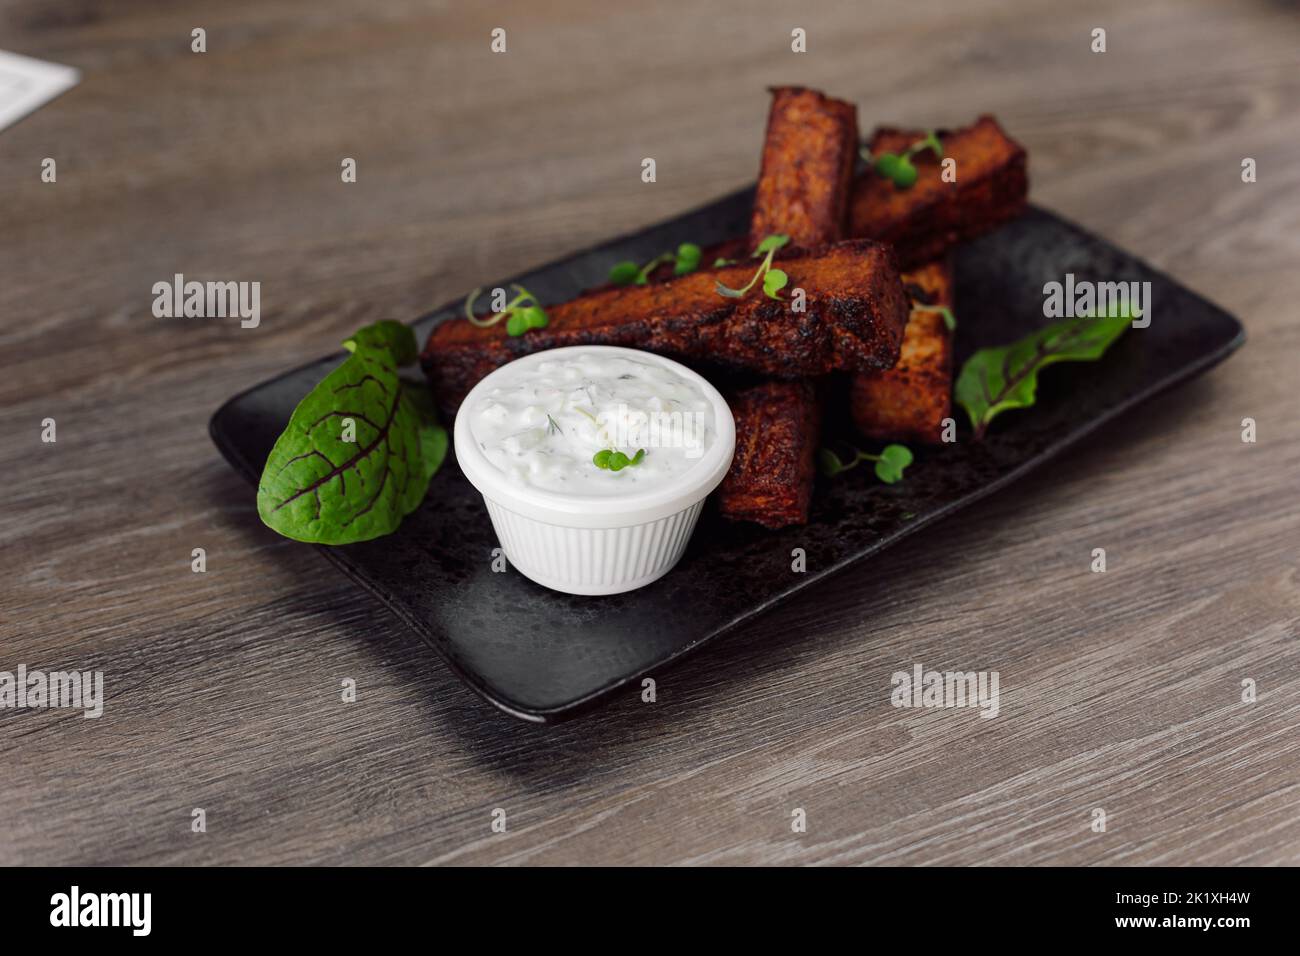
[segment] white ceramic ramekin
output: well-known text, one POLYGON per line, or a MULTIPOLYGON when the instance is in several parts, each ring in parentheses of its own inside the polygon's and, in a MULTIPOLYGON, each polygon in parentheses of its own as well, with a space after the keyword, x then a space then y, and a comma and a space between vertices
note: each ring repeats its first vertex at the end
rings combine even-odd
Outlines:
POLYGON ((629 591, 651 583, 669 571, 682 556, 707 495, 722 481, 730 466, 735 446, 735 422, 725 399, 706 379, 679 363, 645 351, 609 346, 575 346, 534 353, 511 362, 484 377, 463 400, 454 425, 454 449, 459 467, 471 484, 482 494, 500 544, 512 567, 532 580, 553 590, 582 595, 605 595, 629 591), (525 365, 592 352, 612 354, 659 364, 695 384, 712 405, 716 432, 714 442, 686 473, 652 490, 618 497, 568 495, 544 491, 515 483, 489 461, 472 437, 469 412, 483 395, 525 365))

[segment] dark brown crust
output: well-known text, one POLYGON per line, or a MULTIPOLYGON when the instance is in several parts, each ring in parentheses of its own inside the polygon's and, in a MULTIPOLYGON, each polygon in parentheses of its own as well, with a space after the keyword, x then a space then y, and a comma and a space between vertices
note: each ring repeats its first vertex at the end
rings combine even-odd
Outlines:
POLYGON ((841 240, 846 235, 848 200, 857 151, 857 108, 851 103, 828 97, 818 91, 797 87, 774 87, 751 223, 748 247, 752 250, 769 234, 789 234, 793 245, 812 248, 841 240))
MULTIPOLYGON (((909 319, 898 363, 894 368, 874 373, 862 373, 853 377, 850 394, 851 414, 859 430, 870 439, 940 443, 944 419, 950 416, 953 367, 952 335, 938 312, 915 310, 909 319)), ((952 308, 954 303, 952 270, 948 261, 938 261, 904 275, 904 281, 918 302, 952 308)))
MULTIPOLYGON (((749 237, 742 249, 709 250, 704 260, 711 263, 719 255, 730 258, 756 247, 768 234, 787 234, 795 246, 817 246, 843 239, 847 225, 848 199, 857 149, 856 109, 850 104, 801 88, 774 88, 749 237)), ((736 419, 737 447, 730 471, 718 492, 719 512, 728 519, 750 521, 772 528, 807 523, 812 495, 816 454, 822 413, 818 394, 810 381, 796 382, 768 382, 730 394, 728 399, 736 419)))
POLYGON ((735 421, 737 442, 733 463, 717 494, 721 514, 728 519, 752 521, 773 529, 808 522, 821 417, 820 403, 813 384, 805 380, 794 382, 770 381, 727 395, 735 421))
MULTIPOLYGON (((940 159, 927 149, 913 157, 919 174, 915 185, 903 190, 870 169, 858 176, 854 183, 850 211, 849 235, 876 239, 894 244, 901 267, 908 270, 941 257, 958 242, 974 238, 1019 215, 1025 209, 1028 187, 1026 150, 1005 134, 993 117, 985 115, 969 128, 939 132, 945 156, 956 160, 956 182, 942 182, 940 159)), ((925 135, 924 131, 881 128, 872 137, 870 149, 872 156, 885 152, 900 153, 925 135)))
POLYGON ((502 324, 483 329, 460 317, 435 326, 420 359, 443 410, 454 410, 469 389, 491 370, 521 355, 557 347, 585 344, 618 345, 783 378, 819 376, 834 370, 854 371, 892 366, 896 361, 910 307, 890 248, 868 240, 852 240, 781 260, 790 281, 781 300, 770 299, 757 286, 741 299, 724 297, 715 290, 716 280, 736 289, 748 283, 757 267, 750 261, 716 270, 704 270, 666 282, 601 290, 548 308, 549 326, 515 337, 508 336, 502 324), (795 287, 806 291, 806 311, 797 314, 790 308, 795 287))

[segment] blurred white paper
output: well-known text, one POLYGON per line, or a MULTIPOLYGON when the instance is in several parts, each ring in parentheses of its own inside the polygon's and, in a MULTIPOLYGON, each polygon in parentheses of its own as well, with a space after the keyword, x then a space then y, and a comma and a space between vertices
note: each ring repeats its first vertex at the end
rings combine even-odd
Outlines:
POLYGON ((79 81, 79 73, 75 68, 47 62, 0 50, 0 130, 4 129, 73 86, 79 81))

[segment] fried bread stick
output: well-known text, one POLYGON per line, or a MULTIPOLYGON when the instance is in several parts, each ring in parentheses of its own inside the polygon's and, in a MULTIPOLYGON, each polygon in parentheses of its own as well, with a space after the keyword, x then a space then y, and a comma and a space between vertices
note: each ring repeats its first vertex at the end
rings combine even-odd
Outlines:
MULTIPOLYGON (((776 88, 773 93, 747 247, 753 250, 768 234, 788 234, 794 246, 811 247, 839 241, 846 231, 849 192, 857 149, 856 108, 851 104, 803 88, 776 88)), ((750 521, 772 528, 807 523, 815 473, 815 454, 820 435, 821 409, 817 390, 810 381, 796 382, 767 382, 727 394, 736 423, 737 449, 730 469, 718 492, 719 511, 727 519, 750 521)), ((705 261, 712 262, 716 256, 734 257, 745 252, 726 245, 706 252, 705 261)))
MULTIPOLYGON (((953 366, 952 335, 939 311, 914 307, 906 329, 898 363, 892 369, 855 375, 850 388, 851 415, 858 429, 870 439, 937 443, 941 441, 943 419, 950 416, 953 366)), ((929 264, 903 277, 916 303, 953 308, 953 271, 946 260, 929 264)))
POLYGON ((807 523, 813 486, 816 447, 819 439, 821 410, 814 384, 807 381, 770 381, 727 395, 736 424, 736 449, 730 469, 719 490, 720 512, 729 519, 751 521, 772 528, 807 523))
MULTIPOLYGON (((849 235, 893 243, 902 269, 912 269, 937 259, 959 242, 985 233, 1024 211, 1028 187, 1025 149, 1006 135, 992 116, 984 115, 972 126, 938 133, 945 157, 956 160, 954 182, 943 182, 941 160, 929 149, 912 156, 919 176, 911 187, 903 189, 871 169, 862 173, 854 181, 850 212, 849 235)), ((927 135, 922 131, 879 128, 870 141, 871 156, 887 152, 900 154, 927 135)))
POLYGON ((500 324, 482 328, 463 317, 444 321, 433 329, 420 358, 437 400, 445 411, 454 410, 469 389, 491 370, 519 356, 551 348, 583 344, 618 345, 781 378, 816 376, 835 370, 855 371, 894 365, 911 306, 888 246, 868 240, 851 240, 808 253, 797 253, 781 260, 790 282, 782 299, 771 299, 759 287, 736 299, 718 294, 716 282, 739 289, 752 279, 756 267, 752 260, 714 270, 702 270, 670 281, 596 291, 548 308, 549 325, 512 338, 500 324), (805 312, 793 312, 791 290, 806 290, 805 312))
POLYGON ((857 130, 856 107, 850 103, 828 97, 818 91, 797 87, 772 88, 772 98, 751 222, 748 247, 752 250, 769 234, 787 234, 794 246, 811 248, 842 240, 846 235, 848 200, 857 154, 857 130))
MULTIPOLYGON (((940 258, 957 243, 984 234, 1023 212, 1027 199, 1027 158, 1023 147, 1005 135, 993 117, 982 115, 974 126, 938 133, 947 157, 957 160, 955 183, 942 182, 940 160, 927 150, 912 158, 918 169, 918 181, 907 189, 899 189, 890 181, 868 169, 853 180, 849 203, 848 235, 893 243, 902 269, 915 269, 940 258)), ((924 137, 925 132, 878 128, 871 141, 871 153, 900 152, 924 137)), ((710 265, 717 257, 742 258, 746 241, 735 239, 704 248, 702 261, 710 265)), ((672 276, 672 265, 658 267, 651 277, 656 280, 672 276)), ((766 218, 768 234, 780 232, 773 217, 766 218)), ((755 199, 764 192, 761 179, 755 199)))

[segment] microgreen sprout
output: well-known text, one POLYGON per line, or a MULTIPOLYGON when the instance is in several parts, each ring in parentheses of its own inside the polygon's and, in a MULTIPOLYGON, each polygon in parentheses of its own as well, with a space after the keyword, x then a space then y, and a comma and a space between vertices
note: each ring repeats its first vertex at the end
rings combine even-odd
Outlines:
POLYGON ((694 272, 699 268, 702 257, 702 250, 698 245, 691 243, 682 243, 677 248, 676 253, 666 252, 650 260, 642 266, 633 261, 621 261, 611 268, 609 274, 609 281, 617 285, 647 285, 651 273, 660 266, 669 263, 674 263, 674 275, 681 276, 694 272))
POLYGON ((696 271, 700 265, 702 257, 702 250, 698 245, 691 243, 683 243, 678 246, 674 267, 674 275, 681 276, 696 271))
POLYGON ((646 449, 640 449, 630 458, 624 452, 611 449, 602 449, 593 455, 593 463, 599 468, 616 472, 626 467, 639 464, 644 458, 646 454, 646 449))
POLYGON ((819 452, 819 463, 824 476, 833 477, 853 468, 862 461, 874 461, 874 469, 877 479, 889 485, 901 480, 905 468, 913 462, 913 455, 907 447, 897 444, 889 444, 884 447, 878 455, 869 454, 845 444, 850 453, 847 461, 830 448, 823 447, 819 452))
POLYGON ((788 244, 791 239, 788 235, 775 234, 765 237, 755 250, 752 257, 764 256, 763 261, 749 282, 742 289, 733 289, 715 280, 716 290, 723 296, 733 298, 741 298, 762 278, 764 292, 769 298, 780 299, 780 290, 788 284, 788 276, 783 270, 770 268, 776 251, 788 244))
POLYGON ((939 314, 942 318, 946 328, 950 332, 956 331, 956 319, 951 309, 947 306, 931 305, 918 302, 914 302, 912 306, 912 312, 934 312, 939 314))
POLYGON ((766 253, 773 252, 783 247, 789 243, 790 239, 789 235, 777 234, 770 234, 762 240, 753 252, 751 257, 755 258, 766 253))
POLYGON ((467 298, 465 304, 465 316, 473 325, 484 328, 492 326, 505 319, 507 334, 513 337, 520 336, 531 329, 546 327, 549 321, 547 313, 540 305, 534 295, 519 285, 512 284, 512 288, 516 290, 516 296, 506 304, 502 311, 483 317, 476 316, 473 311, 474 304, 481 293, 481 288, 474 289, 467 298))
POLYGON ((548 434, 553 435, 558 434, 562 431, 559 425, 549 413, 547 415, 548 426, 547 428, 548 434))
POLYGON ((918 179, 918 173, 912 158, 927 149, 932 150, 937 157, 942 158, 944 154, 942 145, 935 131, 930 129, 923 138, 910 145, 902 154, 885 152, 873 158, 865 148, 861 152, 863 159, 869 163, 876 172, 885 178, 891 180, 898 189, 909 189, 918 179))

